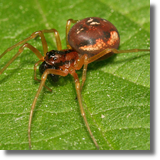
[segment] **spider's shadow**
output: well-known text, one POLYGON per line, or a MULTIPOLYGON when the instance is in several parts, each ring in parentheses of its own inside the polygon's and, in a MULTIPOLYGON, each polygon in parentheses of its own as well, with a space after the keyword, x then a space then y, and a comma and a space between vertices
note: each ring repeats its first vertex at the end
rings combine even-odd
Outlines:
MULTIPOLYGON (((96 70, 98 72, 100 68, 105 67, 103 66, 107 66, 107 64, 119 64, 124 62, 128 62, 133 60, 138 59, 144 56, 147 56, 151 53, 146 53, 144 54, 143 54, 139 56, 133 55, 128 58, 122 60, 116 61, 115 60, 115 59, 117 55, 118 54, 115 54, 108 58, 108 59, 96 61, 88 65, 87 71, 90 72, 91 70, 91 73, 94 69, 94 71, 96 70)), ((81 79, 82 73, 82 68, 80 72, 78 70, 78 75, 81 79)), ((86 85, 86 84, 85 82, 83 89, 84 91, 84 89, 86 85)))
POLYGON ((140 55, 141 56, 133 55, 128 58, 123 59, 118 61, 115 61, 115 59, 117 55, 117 54, 112 55, 112 56, 105 60, 96 61, 94 62, 90 65, 89 65, 87 70, 91 70, 90 71, 94 70, 98 70, 102 67, 108 64, 112 64, 110 63, 115 64, 119 64, 125 62, 127 62, 138 59, 145 56, 149 55, 151 53, 147 53, 140 55))

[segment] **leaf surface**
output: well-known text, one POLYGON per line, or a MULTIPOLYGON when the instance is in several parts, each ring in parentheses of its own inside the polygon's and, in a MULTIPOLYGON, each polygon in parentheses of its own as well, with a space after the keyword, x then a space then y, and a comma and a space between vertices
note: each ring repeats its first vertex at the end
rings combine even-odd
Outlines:
MULTIPOLYGON (((94 136, 98 143, 101 150, 150 150, 150 54, 146 52, 125 54, 115 55, 106 60, 94 62, 88 66, 87 79, 82 93, 83 103, 86 113, 87 118, 94 136)), ((60 34, 63 48, 66 48, 65 39, 65 27, 67 19, 71 18, 76 19, 81 19, 93 16, 104 18, 113 23, 117 28, 120 34, 121 39, 120 50, 137 48, 148 49, 150 46, 150 0, 137 0, 131 1, 125 0, 121 1, 115 0, 110 1, 102 0, 89 1, 85 0, 74 1, 72 0, 51 1, 47 0, 38 0, 6 1, 0 2, 0 45, 0 54, 9 47, 31 35, 34 32, 38 30, 54 28, 58 30, 60 34)), ((96 149, 87 131, 80 113, 78 102, 75 100, 76 94, 73 78, 69 75, 65 78, 60 77, 60 81, 52 85, 47 81, 47 85, 54 90, 51 94, 44 88, 38 99, 32 122, 32 149, 37 150, 92 150, 96 149)), ((40 83, 34 81, 33 76, 33 65, 39 60, 30 50, 26 49, 0 76, 0 150, 28 150, 28 136, 27 134, 30 109, 32 102, 40 83)), ((2 68, 18 50, 17 47, 0 59, 0 67, 2 68)), ((49 49, 56 49, 54 35, 50 34, 45 34, 49 49)), ((42 53, 43 52, 41 40, 39 38, 28 41, 42 53)), ((82 69, 78 73, 81 80, 82 69)))

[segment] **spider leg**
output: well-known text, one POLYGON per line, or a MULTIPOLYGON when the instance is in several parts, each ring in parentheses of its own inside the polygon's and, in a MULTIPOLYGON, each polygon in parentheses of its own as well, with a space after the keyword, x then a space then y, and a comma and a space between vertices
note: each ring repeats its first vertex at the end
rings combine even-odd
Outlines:
MULTIPOLYGON (((32 35, 14 45, 5 50, 0 56, 0 59, 8 52, 10 51, 16 47, 28 41, 37 37, 38 36, 42 37, 41 38, 43 48, 44 56, 45 56, 48 51, 48 48, 46 40, 44 36, 44 33, 50 33, 54 32, 55 37, 56 41, 57 48, 58 50, 62 50, 60 38, 58 31, 54 29, 49 29, 51 30, 44 29, 46 30, 38 31, 37 31, 31 34, 32 35)), ((28 44, 28 48, 29 48, 36 54, 39 59, 42 59, 42 56, 38 50, 37 49, 30 45, 31 46, 30 48, 28 44)), ((17 54, 20 55, 17 53, 6 65, 1 71, 0 69, 0 74, 2 74, 2 72, 13 62, 13 58, 14 60, 16 56, 17 59, 17 54)), ((28 43, 24 44, 25 45, 28 43)))
POLYGON ((68 40, 68 35, 70 28, 70 27, 72 23, 75 23, 79 20, 68 19, 66 25, 66 41, 67 47, 68 49, 72 49, 73 48, 69 45, 68 40))
POLYGON ((45 39, 44 35, 42 31, 37 31, 33 33, 32 32, 31 36, 30 36, 25 39, 10 47, 3 52, 0 56, 1 59, 5 54, 13 49, 18 46, 24 43, 25 43, 30 40, 36 38, 34 37, 40 36, 41 38, 43 49, 45 55, 48 51, 47 43, 45 39))
POLYGON ((84 64, 82 76, 82 83, 80 89, 81 92, 84 85, 85 79, 86 81, 86 77, 88 62, 88 56, 86 54, 82 56, 77 63, 75 67, 75 70, 80 70, 84 64))
POLYGON ((30 50, 34 52, 37 57, 42 61, 45 61, 42 59, 44 59, 40 52, 34 47, 31 45, 27 43, 24 44, 20 47, 18 51, 6 65, 0 70, 0 74, 2 74, 7 67, 22 53, 25 47, 29 48, 30 50))
MULTIPOLYGON (((58 31, 55 29, 46 29, 41 31, 44 33, 52 33, 53 31, 56 41, 56 45, 58 50, 62 50, 62 47, 60 37, 58 31)), ((47 53, 46 51, 45 55, 47 53)))
POLYGON ((71 72, 73 73, 69 73, 74 77, 76 92, 77 92, 77 96, 80 108, 81 114, 83 118, 88 131, 97 149, 99 149, 99 147, 92 133, 87 120, 84 109, 82 103, 81 93, 81 89, 79 80, 78 76, 76 72, 71 72))
MULTIPOLYGON (((37 78, 36 72, 37 68, 38 65, 42 62, 44 61, 40 60, 36 63, 35 62, 34 69, 34 80, 39 81, 37 82, 41 82, 41 80, 37 78)), ((51 93, 52 91, 52 89, 51 89, 47 86, 44 84, 44 87, 50 91, 51 93)))
POLYGON ((51 69, 47 69, 42 75, 41 79, 41 83, 40 84, 37 92, 34 99, 32 104, 29 118, 28 131, 29 149, 30 148, 31 150, 31 123, 32 121, 33 113, 37 100, 42 89, 45 84, 45 82, 47 78, 48 74, 54 74, 62 76, 65 76, 69 73, 67 72, 66 72, 58 70, 51 69))
POLYGON ((107 54, 111 53, 111 52, 116 54, 123 53, 137 52, 146 51, 150 51, 150 49, 137 49, 123 50, 118 50, 114 48, 108 48, 102 51, 96 55, 88 59, 88 63, 90 63, 97 60, 107 54))

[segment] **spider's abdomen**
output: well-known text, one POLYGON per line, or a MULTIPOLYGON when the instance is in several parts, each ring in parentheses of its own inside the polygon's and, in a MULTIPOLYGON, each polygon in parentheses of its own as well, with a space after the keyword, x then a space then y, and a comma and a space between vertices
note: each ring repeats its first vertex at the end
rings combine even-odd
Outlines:
POLYGON ((116 48, 116 50, 119 46, 120 41, 120 37, 118 32, 116 28, 113 24, 106 20, 101 18, 95 17, 89 17, 91 18, 86 18, 77 22, 70 30, 68 36, 68 41, 72 48, 80 54, 82 54, 80 55, 87 54, 89 58, 97 54, 107 48, 116 48))

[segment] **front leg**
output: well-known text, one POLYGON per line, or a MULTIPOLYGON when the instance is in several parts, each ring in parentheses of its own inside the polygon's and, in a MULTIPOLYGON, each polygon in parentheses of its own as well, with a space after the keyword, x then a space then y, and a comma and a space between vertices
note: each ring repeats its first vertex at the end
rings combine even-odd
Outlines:
MULTIPOLYGON (((44 61, 40 60, 39 61, 35 63, 34 68, 34 80, 39 81, 37 82, 41 82, 41 80, 37 78, 36 69, 37 71, 37 66, 42 62, 44 61)), ((50 91, 51 93, 52 91, 52 89, 51 89, 47 86, 44 84, 44 87, 50 91)))
POLYGON ((11 63, 23 52, 24 48, 26 48, 26 47, 30 49, 41 61, 44 61, 44 58, 38 50, 34 47, 28 43, 23 44, 21 47, 20 47, 18 51, 12 58, 13 59, 10 59, 8 63, 0 70, 0 74, 2 74, 11 63))
POLYGON ((42 75, 41 79, 41 83, 40 84, 37 92, 34 99, 32 104, 29 118, 28 131, 29 149, 30 148, 31 150, 31 125, 33 114, 34 109, 38 98, 41 91, 43 87, 44 85, 45 87, 45 82, 47 78, 48 74, 54 74, 62 76, 65 76, 69 73, 67 72, 62 71, 53 69, 47 69, 42 75))
POLYGON ((48 50, 47 44, 46 40, 42 31, 37 31, 33 33, 32 32, 31 36, 30 36, 23 40, 12 46, 7 49, 0 55, 0 59, 8 52, 15 48, 16 47, 24 43, 25 43, 30 40, 36 38, 34 37, 40 36, 41 38, 43 48, 44 54, 46 54, 48 50))

